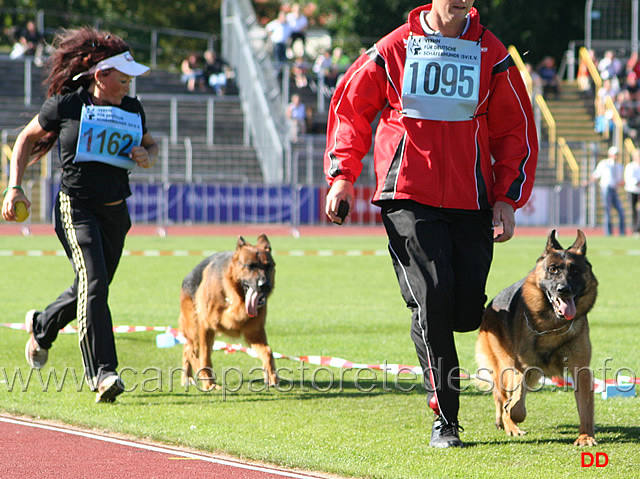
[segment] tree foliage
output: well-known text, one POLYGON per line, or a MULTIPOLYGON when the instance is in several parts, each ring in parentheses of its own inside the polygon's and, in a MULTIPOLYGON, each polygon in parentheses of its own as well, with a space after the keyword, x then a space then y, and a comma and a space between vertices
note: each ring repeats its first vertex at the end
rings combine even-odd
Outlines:
MULTIPOLYGON (((584 39, 584 16, 585 0, 573 0, 533 2, 529 0, 485 0, 474 3, 480 14, 481 22, 497 35, 507 45, 515 45, 520 52, 528 52, 528 62, 537 63, 546 55, 553 55, 559 62, 570 41, 584 39)), ((375 41, 406 21, 409 11, 420 4, 410 0, 317 0, 318 11, 333 12, 327 27, 338 42, 351 43, 354 37, 359 40, 362 46, 368 47, 375 41)))
MULTIPOLYGON (((528 61, 536 64, 543 56, 552 55, 559 61, 571 40, 581 40, 584 35, 584 16, 585 0, 573 0, 532 2, 528 0, 478 0, 475 5, 480 12, 482 23, 490 29, 507 45, 514 44, 521 53, 528 52, 528 61)), ((39 9, 66 14, 84 15, 88 18, 100 18, 110 21, 120 21, 134 24, 208 32, 218 34, 220 30, 220 8, 222 0, 155 0, 151 2, 135 0, 0 0, 1 9, 39 9)), ((368 47, 378 39, 406 21, 408 12, 420 4, 414 0, 313 0, 317 7, 314 22, 329 30, 335 41, 353 56, 361 47, 368 47)), ((274 16, 281 3, 277 0, 254 0, 255 9, 265 18, 274 16)), ((4 26, 13 21, 4 17, 4 26)), ((309 0, 289 0, 306 4, 309 0)))

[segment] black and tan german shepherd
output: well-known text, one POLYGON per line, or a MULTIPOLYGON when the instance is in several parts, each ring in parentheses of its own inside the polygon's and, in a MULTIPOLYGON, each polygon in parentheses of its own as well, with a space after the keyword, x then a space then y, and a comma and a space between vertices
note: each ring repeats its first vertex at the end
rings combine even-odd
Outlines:
POLYGON ((476 346, 476 357, 479 367, 478 376, 489 373, 495 403, 496 427, 505 429, 506 435, 519 436, 526 433, 517 426, 526 418, 525 395, 527 391, 535 389, 541 377, 564 376, 566 371, 572 373, 580 422, 579 436, 573 444, 581 446, 595 445, 594 432, 594 403, 593 376, 590 369, 591 347, 587 314, 595 303, 598 284, 586 255, 586 237, 579 229, 574 244, 566 250, 558 243, 554 229, 548 236, 545 250, 538 259, 535 267, 525 278, 499 293, 488 306, 484 314, 476 346))
POLYGON ((201 262, 184 278, 180 299, 181 309, 179 321, 180 329, 186 340, 183 350, 182 367, 182 383, 187 384, 194 381, 194 374, 202 381, 203 389, 219 389, 215 382, 211 359, 212 346, 217 333, 223 333, 233 337, 242 335, 261 360, 266 382, 270 385, 277 385, 277 379, 272 351, 267 342, 265 327, 267 312, 267 299, 273 290, 275 282, 275 264, 271 252, 271 245, 266 235, 262 234, 258 238, 255 246, 246 242, 242 236, 238 238, 235 251, 215 253, 201 262))

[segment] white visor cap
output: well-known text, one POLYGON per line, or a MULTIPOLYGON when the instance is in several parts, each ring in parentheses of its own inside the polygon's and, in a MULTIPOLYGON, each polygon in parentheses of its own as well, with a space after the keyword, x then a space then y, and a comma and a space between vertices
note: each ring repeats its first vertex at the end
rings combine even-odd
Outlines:
POLYGON ((119 54, 101 61, 87 71, 74 76, 74 80, 86 75, 92 75, 96 72, 113 68, 129 76, 140 76, 149 72, 150 68, 144 65, 137 63, 129 51, 119 54))

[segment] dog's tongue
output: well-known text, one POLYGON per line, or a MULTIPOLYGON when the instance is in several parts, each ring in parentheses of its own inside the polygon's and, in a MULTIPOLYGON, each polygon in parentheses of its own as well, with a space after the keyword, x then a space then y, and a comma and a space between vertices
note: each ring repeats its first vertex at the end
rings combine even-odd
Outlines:
POLYGON ((258 310, 258 305, 259 293, 251 288, 249 288, 246 293, 245 302, 246 311, 248 316, 253 317, 257 316, 258 310))
POLYGON ((576 314, 576 307, 575 302, 573 298, 568 299, 567 302, 560 298, 558 299, 560 306, 560 311, 567 320, 570 320, 574 318, 576 314))

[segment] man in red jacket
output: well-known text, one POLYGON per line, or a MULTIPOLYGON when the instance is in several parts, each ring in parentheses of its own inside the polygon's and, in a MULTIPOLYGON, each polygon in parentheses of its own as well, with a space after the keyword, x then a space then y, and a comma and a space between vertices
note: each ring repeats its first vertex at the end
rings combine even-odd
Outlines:
POLYGON ((338 212, 340 201, 353 202, 353 185, 362 170, 362 160, 372 144, 371 122, 381 113, 376 135, 374 157, 377 185, 372 202, 380 206, 389 241, 389 249, 404 300, 412 312, 412 336, 425 379, 429 404, 436 414, 431 437, 432 447, 459 447, 459 366, 453 333, 478 329, 486 302, 485 287, 493 253, 493 242, 505 242, 514 235, 515 210, 527 202, 533 185, 538 153, 538 143, 530 101, 522 80, 504 45, 481 24, 472 0, 434 0, 431 4, 416 8, 409 15, 408 22, 381 39, 349 68, 332 97, 328 122, 327 146, 324 158, 326 177, 331 186, 326 199, 326 213, 331 220, 341 222, 338 212), (503 228, 494 239, 494 227, 503 228))

